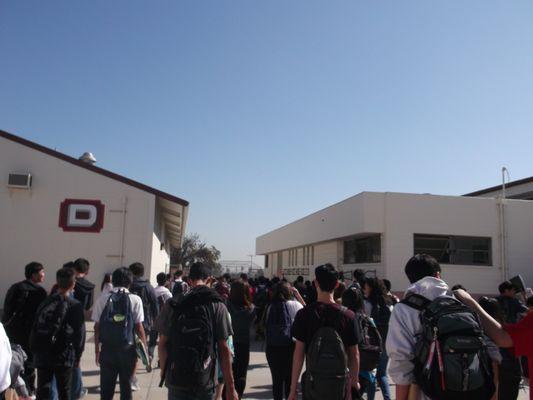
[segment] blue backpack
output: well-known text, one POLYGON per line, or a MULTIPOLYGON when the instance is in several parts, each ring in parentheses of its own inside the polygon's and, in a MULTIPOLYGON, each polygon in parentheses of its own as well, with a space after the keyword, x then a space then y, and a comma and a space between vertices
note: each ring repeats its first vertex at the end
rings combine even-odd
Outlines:
POLYGON ((124 348, 134 345, 134 323, 131 302, 128 294, 125 290, 121 290, 111 294, 102 313, 99 321, 100 327, 100 333, 99 340, 104 346, 114 348, 124 348))
POLYGON ((267 345, 277 347, 288 346, 293 343, 292 339, 291 330, 292 321, 289 312, 288 307, 286 302, 273 302, 269 310, 266 325, 266 339, 267 345))

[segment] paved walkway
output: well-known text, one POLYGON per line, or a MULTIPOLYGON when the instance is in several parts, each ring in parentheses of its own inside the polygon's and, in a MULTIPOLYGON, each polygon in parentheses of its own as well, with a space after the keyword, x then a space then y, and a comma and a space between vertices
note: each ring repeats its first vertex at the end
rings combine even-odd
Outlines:
MULTIPOLYGON (((244 399, 272 399, 270 372, 266 360, 262 342, 254 342, 251 349, 250 362, 244 399)), ((90 391, 86 400, 96 400, 100 398, 99 393, 99 368, 96 366, 94 358, 94 339, 92 325, 88 325, 87 342, 81 365, 83 373, 84 386, 90 391)), ((160 370, 156 368, 149 374, 143 367, 138 370, 137 374, 140 390, 134 393, 134 400, 167 400, 167 389, 158 387, 160 379, 160 370)), ((520 391, 519 400, 528 400, 528 391, 520 391)), ((376 399, 378 400, 382 399, 381 393, 377 392, 376 399)), ((119 400, 118 390, 118 386, 115 398, 119 400)), ((394 387, 392 391, 394 394, 394 387)))

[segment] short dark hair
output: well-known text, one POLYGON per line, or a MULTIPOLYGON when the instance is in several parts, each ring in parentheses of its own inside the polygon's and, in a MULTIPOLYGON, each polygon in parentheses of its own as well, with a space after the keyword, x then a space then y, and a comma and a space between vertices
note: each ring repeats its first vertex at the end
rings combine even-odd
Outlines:
POLYGON ((497 299, 484 296, 478 300, 480 307, 485 311, 492 317, 501 323, 504 321, 504 316, 503 311, 497 299))
POLYGON ((135 277, 142 277, 144 274, 145 268, 143 264, 139 262, 132 263, 129 267, 130 270, 135 277))
POLYGON ((439 264, 434 257, 426 254, 415 254, 407 263, 405 267, 405 273, 410 282, 410 283, 414 283, 426 277, 436 277, 437 274, 441 272, 441 268, 439 264))
POLYGON ((510 290, 516 290, 516 288, 510 281, 506 281, 502 283, 501 283, 498 288, 500 294, 503 294, 505 291, 510 290))
POLYGON ((229 282, 231 279, 231 275, 228 273, 224 273, 221 278, 229 282))
POLYGON ((304 281, 303 275, 302 277, 301 275, 297 277, 296 282, 303 283, 304 281))
POLYGON ((343 305, 355 313, 360 313, 364 308, 364 299, 360 290, 359 290, 354 286, 350 286, 342 295, 342 305, 343 305))
POLYGON ((67 268, 74 269, 75 267, 74 263, 73 261, 69 261, 65 263, 62 266, 62 268, 67 268))
POLYGON ((89 270, 90 266, 90 264, 88 260, 84 258, 79 258, 74 261, 74 269, 77 271, 75 272, 87 274, 89 270))
POLYGON ((31 278, 33 274, 39 273, 40 271, 44 269, 43 265, 41 263, 35 262, 31 262, 25 266, 25 275, 26 279, 30 279, 31 278))
POLYGON ((387 291, 390 292, 392 287, 391 282, 391 281, 387 279, 383 279, 382 281, 387 291))
POLYGON ((167 279, 167 274, 163 272, 162 272, 158 274, 157 274, 156 278, 158 285, 162 286, 166 283, 167 279))
POLYGON ((357 269, 353 271, 353 277, 356 282, 362 287, 364 286, 364 283, 366 279, 366 272, 361 269, 357 269))
POLYGON ((178 269, 178 270, 175 271, 174 276, 176 278, 178 278, 182 276, 183 274, 183 270, 178 269))
POLYGON ((241 273, 240 276, 241 280, 246 281, 248 281, 248 274, 246 273, 241 273))
POLYGON ((315 269, 315 277, 319 287, 324 292, 329 292, 329 293, 333 292, 337 284, 338 280, 338 273, 333 266, 329 263, 317 266, 315 269))
POLYGON ((532 297, 527 298, 526 302, 526 306, 529 307, 533 307, 533 296, 530 296, 532 297))
POLYGON ((208 265, 201 262, 194 262, 190 268, 189 276, 192 281, 203 280, 205 280, 211 276, 212 276, 212 268, 208 265))
POLYGON ((133 281, 133 275, 131 271, 131 270, 125 267, 120 267, 113 272, 112 279, 112 283, 114 287, 122 287, 129 288, 131 285, 133 281))
POLYGON ((68 289, 74 285, 75 283, 75 274, 74 269, 70 268, 62 268, 57 271, 56 275, 56 279, 58 288, 63 289, 68 289))

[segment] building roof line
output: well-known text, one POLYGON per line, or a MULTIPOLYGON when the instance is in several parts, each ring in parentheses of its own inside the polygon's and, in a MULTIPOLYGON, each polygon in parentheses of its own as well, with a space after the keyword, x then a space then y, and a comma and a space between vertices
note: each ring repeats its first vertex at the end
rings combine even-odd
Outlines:
POLYGON ((136 188, 167 200, 181 205, 185 207, 189 205, 188 201, 146 185, 105 169, 84 162, 60 152, 51 149, 16 135, 0 130, 0 137, 17 143, 56 158, 67 162, 125 184, 136 188))
MULTIPOLYGON (((489 193, 497 191, 499 191, 502 189, 502 185, 498 185, 466 194, 462 195, 464 196, 472 197, 474 196, 478 196, 489 193)), ((533 182, 533 177, 530 177, 526 178, 506 183, 505 187, 508 188, 525 184, 533 182)))

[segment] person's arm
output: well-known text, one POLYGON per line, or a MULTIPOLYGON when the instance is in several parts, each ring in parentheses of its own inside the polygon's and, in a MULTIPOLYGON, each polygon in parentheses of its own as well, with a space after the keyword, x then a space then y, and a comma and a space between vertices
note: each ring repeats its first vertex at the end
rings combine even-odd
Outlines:
POLYGON ((495 392, 491 400, 498 400, 499 386, 499 369, 500 364, 496 361, 492 361, 493 376, 493 380, 495 388, 495 392))
POLYGON ((293 358, 290 394, 289 395, 288 400, 297 400, 297 391, 298 383, 305 357, 305 343, 298 340, 296 340, 293 358))
POLYGON ((235 389, 234 382, 232 367, 232 360, 231 351, 225 339, 217 340, 217 345, 220 362, 222 373, 226 387, 226 399, 231 400, 238 400, 238 395, 235 389))
POLYGON ((513 342, 511 337, 501 324, 492 318, 465 290, 458 290, 454 292, 455 297, 469 307, 479 315, 485 333, 500 347, 506 348, 513 347, 513 342))
POLYGON ((357 390, 359 390, 359 371, 360 357, 359 350, 357 345, 353 346, 347 347, 348 361, 348 365, 350 373, 351 386, 357 390))
POLYGON ((305 300, 304 300, 299 291, 296 287, 292 287, 292 291, 296 300, 301 304, 303 305, 301 306, 306 306, 305 300))
POLYGON ((85 316, 83 304, 79 303, 74 306, 72 310, 73 314, 73 344, 75 355, 75 359, 76 367, 79 366, 82 354, 84 349, 86 336, 85 327, 85 316))
POLYGON ((139 322, 135 324, 135 331, 137 334, 139 338, 145 347, 147 349, 148 349, 145 331, 142 322, 139 322))
POLYGON ((160 368, 161 377, 163 378, 165 375, 166 368, 168 355, 167 350, 168 337, 166 335, 160 334, 159 338, 158 349, 160 368))
POLYGON ((94 330, 95 350, 95 357, 96 365, 99 366, 100 345, 99 338, 99 323, 97 322, 95 322, 94 326, 94 330))

